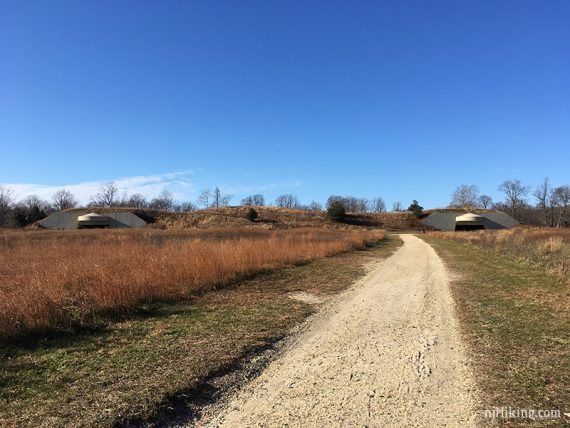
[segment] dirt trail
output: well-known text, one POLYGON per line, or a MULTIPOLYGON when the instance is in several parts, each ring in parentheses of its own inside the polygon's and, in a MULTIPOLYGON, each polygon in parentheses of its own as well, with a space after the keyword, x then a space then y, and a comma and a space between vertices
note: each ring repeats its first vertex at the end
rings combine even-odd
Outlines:
POLYGON ((247 385, 221 409, 217 409, 215 418, 208 421, 208 426, 276 426, 307 427, 340 426, 397 427, 476 426, 474 388, 454 317, 446 269, 434 250, 422 240, 412 235, 402 235, 404 245, 390 258, 380 263, 360 282, 314 319, 254 381, 247 385))

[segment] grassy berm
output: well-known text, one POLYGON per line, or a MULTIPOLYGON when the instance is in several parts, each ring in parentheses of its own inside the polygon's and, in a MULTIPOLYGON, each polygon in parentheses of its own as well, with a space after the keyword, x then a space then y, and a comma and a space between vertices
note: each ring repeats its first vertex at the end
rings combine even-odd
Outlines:
POLYGON ((482 395, 481 410, 509 407, 516 409, 561 410, 562 418, 551 419, 507 418, 487 422, 492 426, 497 423, 501 426, 568 426, 568 418, 562 414, 570 412, 570 279, 567 275, 550 273, 550 264, 540 265, 533 260, 526 261, 514 258, 520 253, 511 253, 507 256, 500 255, 477 245, 470 244, 459 238, 444 239, 433 236, 421 236, 432 245, 455 274, 452 283, 452 290, 463 332, 469 344, 477 382, 482 395))
POLYGON ((0 353, 0 426, 120 426, 153 423, 160 425, 183 414, 190 416, 200 408, 200 404, 216 392, 210 381, 217 376, 236 369, 253 354, 269 347, 289 332, 291 328, 316 310, 319 306, 291 298, 291 293, 304 292, 323 298, 343 290, 365 274, 367 263, 387 256, 402 243, 396 238, 388 238, 373 247, 307 262, 271 272, 260 273, 251 279, 241 280, 189 300, 176 303, 156 303, 141 306, 123 319, 112 319, 103 324, 69 332, 4 339, 0 353))

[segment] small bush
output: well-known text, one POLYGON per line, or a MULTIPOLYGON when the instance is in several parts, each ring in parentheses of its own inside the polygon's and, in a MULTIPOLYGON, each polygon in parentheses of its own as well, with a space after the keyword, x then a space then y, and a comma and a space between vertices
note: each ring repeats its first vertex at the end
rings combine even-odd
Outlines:
POLYGON ((344 205, 340 202, 337 201, 330 204, 327 210, 327 215, 330 219, 338 221, 343 219, 346 215, 346 211, 344 205))
POLYGON ((258 214, 256 210, 250 207, 246 213, 246 218, 250 221, 254 222, 258 217, 258 214))
POLYGON ((413 200, 412 204, 408 207, 408 211, 411 211, 414 215, 415 217, 419 219, 422 217, 423 213, 423 207, 420 205, 419 204, 417 200, 413 200))

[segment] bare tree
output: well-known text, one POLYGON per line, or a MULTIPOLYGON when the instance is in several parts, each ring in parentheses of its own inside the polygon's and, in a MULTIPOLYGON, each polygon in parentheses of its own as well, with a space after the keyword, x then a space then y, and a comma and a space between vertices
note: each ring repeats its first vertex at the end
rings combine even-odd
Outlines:
POLYGON ((550 213, 549 220, 550 225, 554 228, 555 220, 555 213, 558 203, 558 196, 554 189, 550 189, 550 191, 548 197, 548 201, 547 201, 550 213))
POLYGON ((151 200, 149 207, 155 209, 165 211, 171 211, 174 206, 174 198, 172 193, 165 188, 157 197, 151 200))
POLYGON ((343 198, 346 211, 351 212, 364 212, 368 211, 368 207, 369 203, 366 198, 360 198, 352 196, 347 196, 343 198))
POLYGON ((130 198, 127 193, 128 192, 124 191, 121 196, 121 197, 116 199, 115 202, 114 206, 123 207, 128 207, 129 202, 130 198))
POLYGON ((6 226, 10 217, 11 212, 12 208, 12 204, 14 201, 13 194, 13 190, 0 184, 0 227, 6 226))
POLYGON ((331 206, 339 204, 346 210, 345 202, 346 204, 346 202, 344 197, 335 195, 330 195, 326 202, 326 207, 328 210, 331 206))
POLYGON ((493 201, 491 197, 483 194, 479 196, 477 200, 478 204, 478 206, 484 209, 490 209, 493 205, 493 201))
POLYGON ((101 185, 97 194, 91 197, 91 204, 95 206, 106 207, 111 207, 116 206, 118 202, 117 199, 119 190, 115 183, 111 181, 101 185))
POLYGON ((228 194, 224 195, 219 188, 220 187, 215 187, 213 191, 212 198, 212 202, 211 206, 217 208, 219 208, 227 206, 232 198, 233 198, 233 195, 228 194))
POLYGON ((382 197, 378 197, 373 199, 370 205, 370 208, 372 212, 380 213, 381 212, 385 212, 386 210, 386 206, 384 201, 382 197))
POLYGON ((479 194, 479 190, 478 186, 474 185, 466 185, 464 184, 457 187, 457 189, 453 192, 449 206, 453 208, 472 208, 477 206, 478 198, 479 194))
POLYGON ((331 195, 327 201, 327 210, 333 204, 337 203, 342 205, 346 212, 368 212, 370 204, 366 198, 360 198, 352 196, 343 196, 331 195))
POLYGON ((78 202, 74 195, 70 192, 64 189, 59 189, 61 190, 56 191, 52 197, 52 203, 53 209, 59 211, 76 207, 78 202))
POLYGON ((543 213, 544 217, 544 225, 549 226, 548 218, 549 208, 549 198, 551 191, 549 182, 549 178, 545 178, 542 183, 538 185, 536 189, 533 193, 533 195, 537 201, 537 208, 541 209, 543 213))
POLYGON ((253 201, 254 205, 259 206, 265 206, 265 199, 263 195, 261 194, 256 194, 254 195, 253 196, 253 201))
POLYGON ((403 211, 403 206, 401 202, 399 201, 395 201, 397 202, 394 202, 392 207, 392 211, 396 212, 400 212, 403 211))
POLYGON ((529 191, 529 187, 525 186, 517 179, 513 180, 507 180, 502 183, 498 188, 498 190, 504 193, 506 198, 506 203, 509 207, 511 216, 515 218, 517 217, 517 210, 521 207, 526 203, 526 196, 529 191))
POLYGON ((300 207, 300 204, 297 197, 295 195, 291 194, 284 194, 277 197, 275 203, 277 207, 293 209, 296 209, 300 207))
POLYGON ((265 200, 263 195, 261 194, 256 194, 254 195, 248 196, 242 199, 241 204, 241 205, 250 206, 264 206, 265 204, 265 200))
POLYGON ((561 222, 569 208, 570 202, 570 186, 564 185, 553 189, 553 199, 554 203, 559 210, 558 214, 558 218, 556 227, 559 228, 561 227, 561 222))
POLYGON ((345 198, 347 202, 347 203, 349 210, 347 211, 360 213, 369 211, 369 207, 370 203, 367 198, 360 198, 352 196, 350 196, 345 198))
POLYGON ((319 202, 313 201, 305 208, 310 211, 322 211, 323 207, 322 206, 319 202))
POLYGON ((194 203, 190 202, 184 202, 177 206, 178 210, 178 211, 185 212, 192 212, 197 210, 198 208, 194 203))
POLYGON ((205 208, 210 208, 211 190, 209 189, 204 189, 200 194, 198 197, 198 203, 204 207, 205 208))
POLYGON ((141 209, 148 207, 148 203, 144 195, 143 195, 139 193, 135 193, 129 197, 126 203, 127 207, 141 209))

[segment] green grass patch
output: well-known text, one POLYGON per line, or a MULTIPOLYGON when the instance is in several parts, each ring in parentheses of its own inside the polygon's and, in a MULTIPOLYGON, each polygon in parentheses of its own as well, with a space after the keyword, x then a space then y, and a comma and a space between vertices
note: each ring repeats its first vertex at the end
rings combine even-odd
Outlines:
MULTIPOLYGON (((570 283, 567 277, 549 274, 542 268, 503 256, 491 254, 479 248, 451 240, 423 236, 436 250, 456 276, 452 283, 452 290, 463 332, 469 343, 477 381, 482 394, 482 409, 507 406, 530 409, 559 409, 567 414, 570 410, 570 283)), ((546 420, 508 419, 499 422, 506 426, 560 426, 564 424, 564 420, 546 420)))

